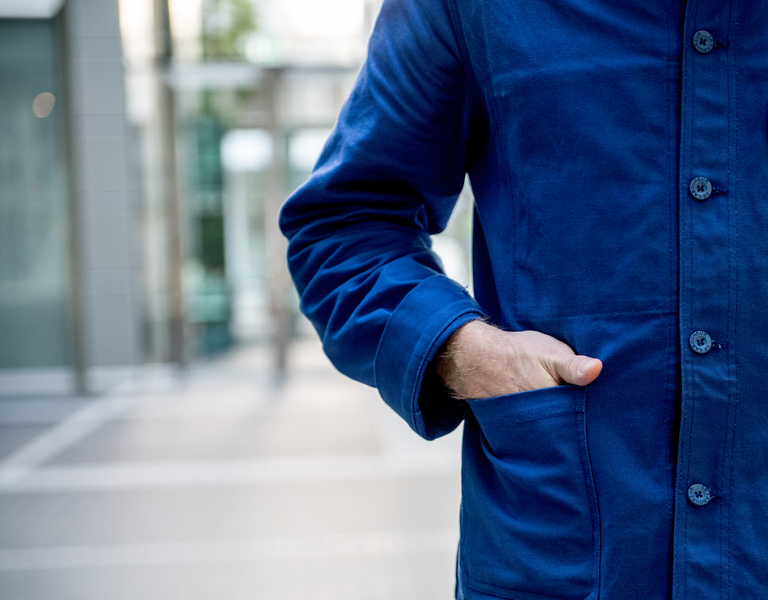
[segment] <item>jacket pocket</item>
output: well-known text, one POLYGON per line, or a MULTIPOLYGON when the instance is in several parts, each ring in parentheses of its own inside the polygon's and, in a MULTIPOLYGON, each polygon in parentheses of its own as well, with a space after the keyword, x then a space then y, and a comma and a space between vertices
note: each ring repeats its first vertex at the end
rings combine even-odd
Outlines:
POLYGON ((465 425, 462 520, 460 556, 461 578, 470 587, 502 597, 523 600, 547 599, 580 600, 597 597, 599 556, 599 526, 596 496, 587 447, 585 414, 586 388, 560 386, 511 395, 470 401, 471 414, 465 425))

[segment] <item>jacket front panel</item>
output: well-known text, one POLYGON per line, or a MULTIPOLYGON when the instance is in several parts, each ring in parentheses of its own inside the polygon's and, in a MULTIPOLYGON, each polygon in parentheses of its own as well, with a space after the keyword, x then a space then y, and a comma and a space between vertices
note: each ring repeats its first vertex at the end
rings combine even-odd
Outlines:
POLYGON ((568 3, 543 1, 527 3, 483 2, 479 8, 458 2, 461 27, 483 103, 491 116, 488 140, 496 177, 471 176, 476 199, 476 226, 487 246, 474 251, 492 264, 494 299, 485 303, 483 284, 476 287, 481 306, 498 307, 492 319, 507 329, 537 329, 565 341, 579 353, 602 358, 606 370, 583 394, 569 387, 471 403, 465 427, 465 464, 461 567, 465 586, 493 595, 568 598, 607 597, 665 597, 670 590, 668 577, 634 577, 630 573, 669 573, 679 379, 678 358, 678 119, 681 42, 680 17, 661 2, 638 11, 635 3, 594 2, 568 3), (525 426, 505 413, 520 410, 519 403, 529 412, 525 426), (568 400, 558 411, 549 403, 568 400), (645 551, 627 551, 638 543, 645 551), (640 531, 628 523, 643 523, 640 531))
POLYGON ((457 596, 522 600, 749 598, 768 596, 768 503, 760 491, 766 487, 768 427, 761 381, 768 367, 766 300, 768 296, 766 165, 768 158, 768 27, 760 17, 764 3, 738 1, 536 0, 529 2, 449 0, 386 0, 374 34, 366 64, 312 177, 286 204, 280 222, 290 239, 289 258, 305 311, 318 328, 329 356, 341 370, 378 387, 384 399, 426 438, 444 434, 464 419, 463 494, 457 596), (467 320, 482 316, 509 330, 540 330, 605 363, 600 377, 585 389, 567 386, 457 404, 421 383, 427 366, 448 336, 467 320), (475 193, 474 299, 444 277, 427 237, 444 228, 467 170, 475 193))

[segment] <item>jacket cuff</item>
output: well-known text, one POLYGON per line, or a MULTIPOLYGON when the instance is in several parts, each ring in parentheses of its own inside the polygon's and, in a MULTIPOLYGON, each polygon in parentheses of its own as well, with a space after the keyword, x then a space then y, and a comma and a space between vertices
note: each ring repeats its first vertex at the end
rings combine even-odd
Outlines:
POLYGON ((433 439, 454 430, 464 417, 466 407, 452 398, 441 387, 431 386, 420 405, 419 399, 425 372, 440 348, 455 330, 470 321, 485 317, 481 308, 463 287, 443 275, 436 275, 425 280, 408 293, 389 318, 378 347, 374 367, 375 384, 384 400, 407 421, 418 434, 427 439, 433 439))

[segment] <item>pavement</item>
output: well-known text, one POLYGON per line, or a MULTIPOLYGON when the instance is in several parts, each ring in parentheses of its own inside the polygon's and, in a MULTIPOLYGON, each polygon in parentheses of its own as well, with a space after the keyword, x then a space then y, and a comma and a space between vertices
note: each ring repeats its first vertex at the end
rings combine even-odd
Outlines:
POLYGON ((192 366, 181 376, 163 368, 146 367, 99 398, 0 397, 0 600, 451 600, 453 594, 460 497, 460 432, 430 443, 420 439, 380 399, 376 391, 339 375, 324 357, 316 340, 303 340, 292 345, 287 376, 278 381, 270 370, 268 352, 261 346, 241 348, 221 358, 192 366))

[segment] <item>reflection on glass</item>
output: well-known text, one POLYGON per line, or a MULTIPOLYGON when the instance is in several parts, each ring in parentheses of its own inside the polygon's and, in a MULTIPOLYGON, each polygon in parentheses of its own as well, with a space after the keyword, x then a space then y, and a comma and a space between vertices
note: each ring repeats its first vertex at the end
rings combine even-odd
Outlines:
POLYGON ((44 92, 35 97, 33 104, 33 113, 39 118, 46 118, 51 112, 55 104, 55 96, 49 92, 44 92))

